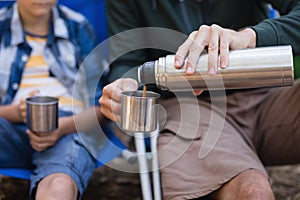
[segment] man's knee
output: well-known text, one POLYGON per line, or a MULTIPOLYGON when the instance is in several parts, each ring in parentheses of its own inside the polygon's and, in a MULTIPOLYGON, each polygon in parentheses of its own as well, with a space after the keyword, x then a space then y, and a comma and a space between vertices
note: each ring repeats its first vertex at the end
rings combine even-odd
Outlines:
POLYGON ((246 182, 242 183, 238 192, 238 197, 237 199, 259 200, 273 200, 274 198, 272 190, 270 185, 267 181, 261 180, 258 179, 256 182, 246 182))
POLYGON ((274 200, 274 196, 272 190, 272 189, 267 176, 261 172, 257 170, 248 170, 239 174, 227 183, 221 188, 217 191, 215 192, 214 196, 218 199, 230 199, 235 200, 233 199, 239 200, 237 199, 259 200, 274 200))

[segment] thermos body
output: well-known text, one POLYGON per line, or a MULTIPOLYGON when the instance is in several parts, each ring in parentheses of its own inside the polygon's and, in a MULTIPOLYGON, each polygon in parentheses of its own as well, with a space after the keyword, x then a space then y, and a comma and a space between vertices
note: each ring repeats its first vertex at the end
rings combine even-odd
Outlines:
POLYGON ((273 47, 264 47, 229 51, 229 64, 224 70, 219 67, 216 75, 212 75, 208 74, 208 54, 203 54, 201 55, 196 67, 196 73, 192 75, 186 75, 185 70, 185 65, 180 69, 176 69, 174 66, 174 59, 175 55, 169 55, 165 57, 162 57, 155 61, 145 63, 138 68, 138 76, 139 82, 144 84, 149 83, 155 83, 160 89, 175 91, 187 91, 197 89, 208 89, 212 90, 229 89, 255 88, 264 87, 285 86, 292 85, 294 80, 293 63, 293 56, 291 46, 277 46, 273 47))

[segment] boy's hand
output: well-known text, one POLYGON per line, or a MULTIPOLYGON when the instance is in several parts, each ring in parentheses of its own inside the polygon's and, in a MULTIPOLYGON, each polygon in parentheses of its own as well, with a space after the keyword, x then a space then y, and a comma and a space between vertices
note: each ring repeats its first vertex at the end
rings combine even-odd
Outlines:
POLYGON ((35 90, 31 92, 24 98, 22 99, 21 100, 18 106, 19 115, 21 119, 22 122, 26 123, 26 117, 27 113, 26 106, 26 98, 33 96, 35 96, 39 94, 39 91, 37 90, 35 90))
POLYGON ((60 118, 59 120, 59 124, 60 126, 55 131, 44 133, 35 133, 28 129, 26 132, 30 140, 30 145, 31 143, 32 148, 39 152, 40 152, 56 144, 59 139, 64 136, 64 135, 61 130, 64 122, 63 123, 63 118, 60 118))

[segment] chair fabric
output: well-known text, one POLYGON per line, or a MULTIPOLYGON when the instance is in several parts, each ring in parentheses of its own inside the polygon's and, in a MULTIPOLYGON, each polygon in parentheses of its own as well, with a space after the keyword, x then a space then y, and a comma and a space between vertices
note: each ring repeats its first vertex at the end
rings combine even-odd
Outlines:
POLYGON ((0 168, 0 174, 5 176, 9 176, 14 178, 29 179, 32 172, 32 171, 28 169, 12 168, 0 168))

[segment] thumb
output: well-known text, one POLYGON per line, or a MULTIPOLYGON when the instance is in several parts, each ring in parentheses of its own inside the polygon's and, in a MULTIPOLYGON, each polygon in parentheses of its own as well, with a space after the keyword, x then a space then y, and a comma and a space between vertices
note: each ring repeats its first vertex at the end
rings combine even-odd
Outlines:
POLYGON ((137 90, 138 86, 137 81, 133 79, 127 78, 129 79, 123 79, 121 85, 122 83, 121 87, 123 91, 132 91, 137 90))
POLYGON ((34 90, 28 93, 28 95, 29 97, 34 96, 39 94, 41 92, 38 90, 34 90))

